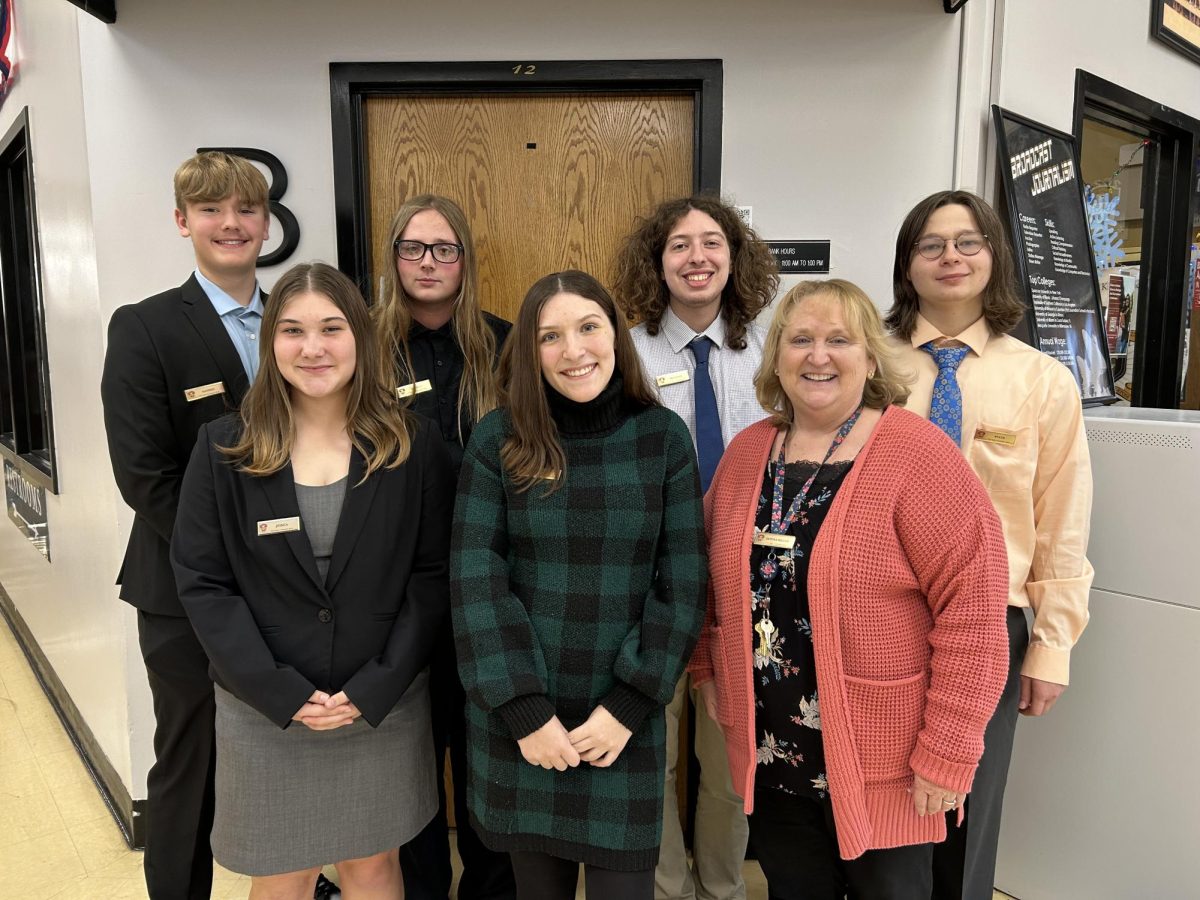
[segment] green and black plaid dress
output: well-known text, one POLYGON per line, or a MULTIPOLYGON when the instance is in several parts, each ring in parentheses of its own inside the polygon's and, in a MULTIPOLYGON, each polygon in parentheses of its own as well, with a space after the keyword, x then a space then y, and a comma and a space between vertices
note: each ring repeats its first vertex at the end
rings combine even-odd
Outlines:
POLYGON ((619 375, 595 400, 580 405, 546 389, 568 463, 562 485, 548 497, 539 485, 520 493, 500 467, 499 452, 506 433, 507 413, 498 409, 479 422, 468 444, 459 484, 451 552, 453 620, 460 670, 468 698, 469 807, 483 840, 491 849, 536 851, 616 870, 640 871, 656 865, 662 820, 665 745, 663 711, 689 658, 702 621, 707 578, 700 496, 693 444, 684 422, 661 406, 630 411, 621 397, 619 375), (611 768, 596 768, 585 763, 561 773, 528 764, 516 744, 557 714, 568 731, 582 723, 599 703, 634 733, 611 768))

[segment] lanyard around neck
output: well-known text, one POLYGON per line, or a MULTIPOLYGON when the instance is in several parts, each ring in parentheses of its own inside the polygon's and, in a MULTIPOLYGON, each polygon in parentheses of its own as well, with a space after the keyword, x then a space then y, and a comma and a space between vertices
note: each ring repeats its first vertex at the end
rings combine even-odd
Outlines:
POLYGON ((839 428, 821 462, 806 481, 788 509, 786 516, 782 512, 782 498, 785 475, 785 456, 787 441, 786 434, 781 445, 774 475, 771 513, 769 529, 771 533, 786 534, 801 515, 805 502, 819 472, 853 429, 864 409, 861 403, 854 412, 839 428))

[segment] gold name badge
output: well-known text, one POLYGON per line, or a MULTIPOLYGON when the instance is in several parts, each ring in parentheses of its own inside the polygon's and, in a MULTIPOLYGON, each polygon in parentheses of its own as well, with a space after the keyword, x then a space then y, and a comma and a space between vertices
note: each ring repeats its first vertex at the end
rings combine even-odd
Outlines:
POLYGON ((301 530, 301 524, 299 516, 257 521, 257 535, 262 536, 288 532, 297 532, 301 530))
POLYGON ((756 530, 753 540, 754 545, 766 546, 774 548, 789 549, 793 548, 796 540, 795 536, 788 534, 779 534, 756 530))
POLYGON ((225 389, 223 382, 215 382, 208 384, 186 389, 184 392, 187 402, 194 402, 203 398, 224 393, 225 389))
POLYGON ((975 440, 1007 446, 1015 446, 1017 439, 1016 433, 1003 430, 978 428, 975 433, 975 440))
POLYGON ((658 387, 663 387, 685 382, 690 380, 690 375, 685 369, 678 371, 657 376, 655 380, 658 387))
POLYGON ((421 381, 397 387, 396 392, 397 397, 403 399, 432 390, 431 382, 427 379, 421 381))

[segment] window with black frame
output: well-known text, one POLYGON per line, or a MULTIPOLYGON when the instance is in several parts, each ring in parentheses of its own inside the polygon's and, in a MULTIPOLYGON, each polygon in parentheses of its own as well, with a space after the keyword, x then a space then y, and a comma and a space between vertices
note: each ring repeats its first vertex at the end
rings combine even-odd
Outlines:
POLYGON ((40 286, 40 272, 30 146, 28 109, 24 109, 0 142, 0 334, 0 452, 23 463, 22 474, 52 491, 57 490, 48 361, 46 351, 45 321, 40 286))
POLYGON ((1200 283, 1197 279, 1197 261, 1200 257, 1200 172, 1200 120, 1080 69, 1076 72, 1074 133, 1080 145, 1081 171, 1116 395, 1131 406, 1163 409, 1200 408, 1200 365, 1194 340, 1200 312, 1200 283))

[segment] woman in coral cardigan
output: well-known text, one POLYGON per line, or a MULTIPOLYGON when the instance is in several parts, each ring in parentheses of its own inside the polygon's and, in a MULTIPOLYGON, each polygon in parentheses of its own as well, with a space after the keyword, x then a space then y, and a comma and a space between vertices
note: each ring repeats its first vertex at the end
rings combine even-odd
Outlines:
POLYGON ((1001 526, 984 489, 953 444, 934 425, 896 406, 908 396, 872 301, 849 281, 833 280, 798 284, 777 306, 755 384, 759 402, 771 416, 740 433, 727 448, 704 504, 712 579, 707 622, 690 668, 712 716, 724 731, 734 784, 751 815, 750 844, 766 874, 772 898, 815 897, 929 898, 932 843, 946 838, 946 811, 961 807, 983 748, 983 732, 1004 683, 1007 665, 1004 617, 1007 571, 1001 526))

